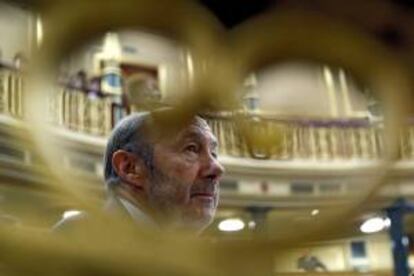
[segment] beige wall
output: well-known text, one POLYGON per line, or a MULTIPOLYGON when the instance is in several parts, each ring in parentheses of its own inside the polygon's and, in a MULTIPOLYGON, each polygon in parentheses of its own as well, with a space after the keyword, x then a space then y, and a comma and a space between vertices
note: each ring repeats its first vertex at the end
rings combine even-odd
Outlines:
POLYGON ((392 260, 391 243, 387 235, 381 235, 379 236, 373 236, 367 244, 367 248, 368 252, 369 262, 372 268, 378 270, 384 269, 388 269, 392 268, 393 262, 392 260))
POLYGON ((327 99, 327 93, 322 79, 317 67, 300 64, 286 64, 270 68, 257 76, 257 92, 260 98, 260 109, 268 111, 291 115, 306 114, 318 116, 329 116, 330 112, 329 103, 327 99))
POLYGON ((0 60, 10 63, 12 62, 15 55, 19 52, 24 53, 28 58, 29 52, 29 46, 32 27, 31 22, 32 18, 29 13, 24 10, 12 5, 0 1, 0 49, 1 53, 0 60))
MULTIPOLYGON (((336 103, 333 103, 329 95, 326 77, 323 73, 322 65, 295 63, 287 63, 268 68, 257 74, 257 81, 256 92, 260 99, 259 107, 263 110, 279 114, 296 116, 301 115, 331 117, 332 113, 331 104, 336 106, 338 117, 346 117, 346 101, 343 91, 343 86, 341 86, 337 74, 334 80, 334 90, 333 92, 336 103)), ((355 116, 367 111, 367 102, 364 96, 352 82, 350 78, 346 77, 346 85, 348 93, 349 106, 355 116)))

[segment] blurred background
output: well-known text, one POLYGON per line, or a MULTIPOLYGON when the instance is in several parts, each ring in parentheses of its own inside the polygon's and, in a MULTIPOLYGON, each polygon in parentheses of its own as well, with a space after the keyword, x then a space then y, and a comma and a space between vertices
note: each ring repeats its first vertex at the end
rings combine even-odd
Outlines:
MULTIPOLYGON (((271 271, 275 275, 298 275, 305 272, 334 275, 395 275, 397 266, 406 262, 414 270, 414 221, 410 202, 414 202, 414 117, 407 115, 398 129, 397 154, 385 170, 381 163, 387 158, 384 121, 384 99, 350 70, 339 65, 299 58, 287 58, 280 62, 269 62, 244 74, 234 93, 239 101, 238 108, 216 110, 203 113, 220 144, 219 158, 227 170, 221 185, 221 200, 215 220, 202 236, 215 241, 248 241, 259 237, 278 242, 299 240, 274 254, 271 271), (400 256, 396 258, 392 248, 400 250, 400 256)), ((74 176, 68 181, 84 181, 86 192, 104 198, 102 158, 107 137, 116 123, 127 114, 173 105, 185 96, 197 72, 192 49, 174 38, 145 29, 111 29, 66 55, 56 70, 55 89, 44 97, 53 145, 62 150, 57 161, 64 174, 74 176)), ((27 90, 25 77, 34 53, 43 45, 45 24, 42 12, 53 4, 48 1, 11 0, 0 2, 0 225, 46 233, 58 220, 83 211, 74 201, 60 200, 62 193, 48 186, 47 162, 31 133, 32 125, 25 122, 27 90)), ((290 9, 333 18, 365 34, 402 60, 408 69, 413 65, 414 17, 411 1, 296 1, 292 0, 228 1, 204 0, 196 3, 212 16, 229 36, 251 20, 279 10, 290 9)), ((335 52, 337 45, 319 51, 335 52)), ((253 44, 257 38, 252 33, 249 38, 253 44)), ((308 39, 317 40, 317 36, 308 39)))

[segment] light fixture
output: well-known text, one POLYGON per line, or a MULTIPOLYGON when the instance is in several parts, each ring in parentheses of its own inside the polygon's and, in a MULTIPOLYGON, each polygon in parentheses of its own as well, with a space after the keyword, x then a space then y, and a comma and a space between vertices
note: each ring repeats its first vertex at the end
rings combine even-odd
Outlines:
POLYGON ((391 220, 389 218, 385 218, 384 221, 384 225, 387 229, 388 228, 391 226, 391 220))
POLYGON ((65 219, 76 216, 81 214, 81 211, 77 210, 68 210, 63 213, 63 218, 65 219))
POLYGON ((320 211, 318 210, 320 209, 314 209, 311 211, 311 215, 314 216, 318 215, 320 211))
POLYGON ((366 233, 375 233, 380 231, 390 226, 391 224, 390 218, 374 217, 365 221, 360 227, 361 232, 366 233))
POLYGON ((229 218, 231 219, 226 219, 221 221, 218 225, 218 229, 221 231, 228 232, 240 231, 241 230, 245 227, 245 224, 241 219, 237 218, 229 218))
POLYGON ((254 229, 256 226, 256 222, 252 220, 253 221, 249 221, 248 224, 248 228, 250 229, 254 229))

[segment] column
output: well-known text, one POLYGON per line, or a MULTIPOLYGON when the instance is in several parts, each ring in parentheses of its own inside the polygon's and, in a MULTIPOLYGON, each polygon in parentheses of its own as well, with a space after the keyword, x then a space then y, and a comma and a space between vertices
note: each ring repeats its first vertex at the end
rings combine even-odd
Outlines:
POLYGON ((327 90, 329 103, 330 111, 331 115, 334 119, 338 117, 338 112, 336 94, 335 86, 331 70, 326 66, 324 66, 323 71, 323 75, 327 90))

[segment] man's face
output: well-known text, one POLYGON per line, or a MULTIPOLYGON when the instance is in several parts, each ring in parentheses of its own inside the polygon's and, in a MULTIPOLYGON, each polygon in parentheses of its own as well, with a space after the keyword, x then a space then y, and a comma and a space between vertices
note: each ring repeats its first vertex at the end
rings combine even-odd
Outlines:
POLYGON ((207 226, 213 219, 218 204, 219 192, 219 181, 223 172, 223 168, 217 159, 217 140, 204 120, 197 118, 172 137, 164 137, 154 145, 154 170, 151 177, 148 194, 148 201, 151 208, 168 220, 169 224, 176 228, 187 228, 200 230, 207 226))

